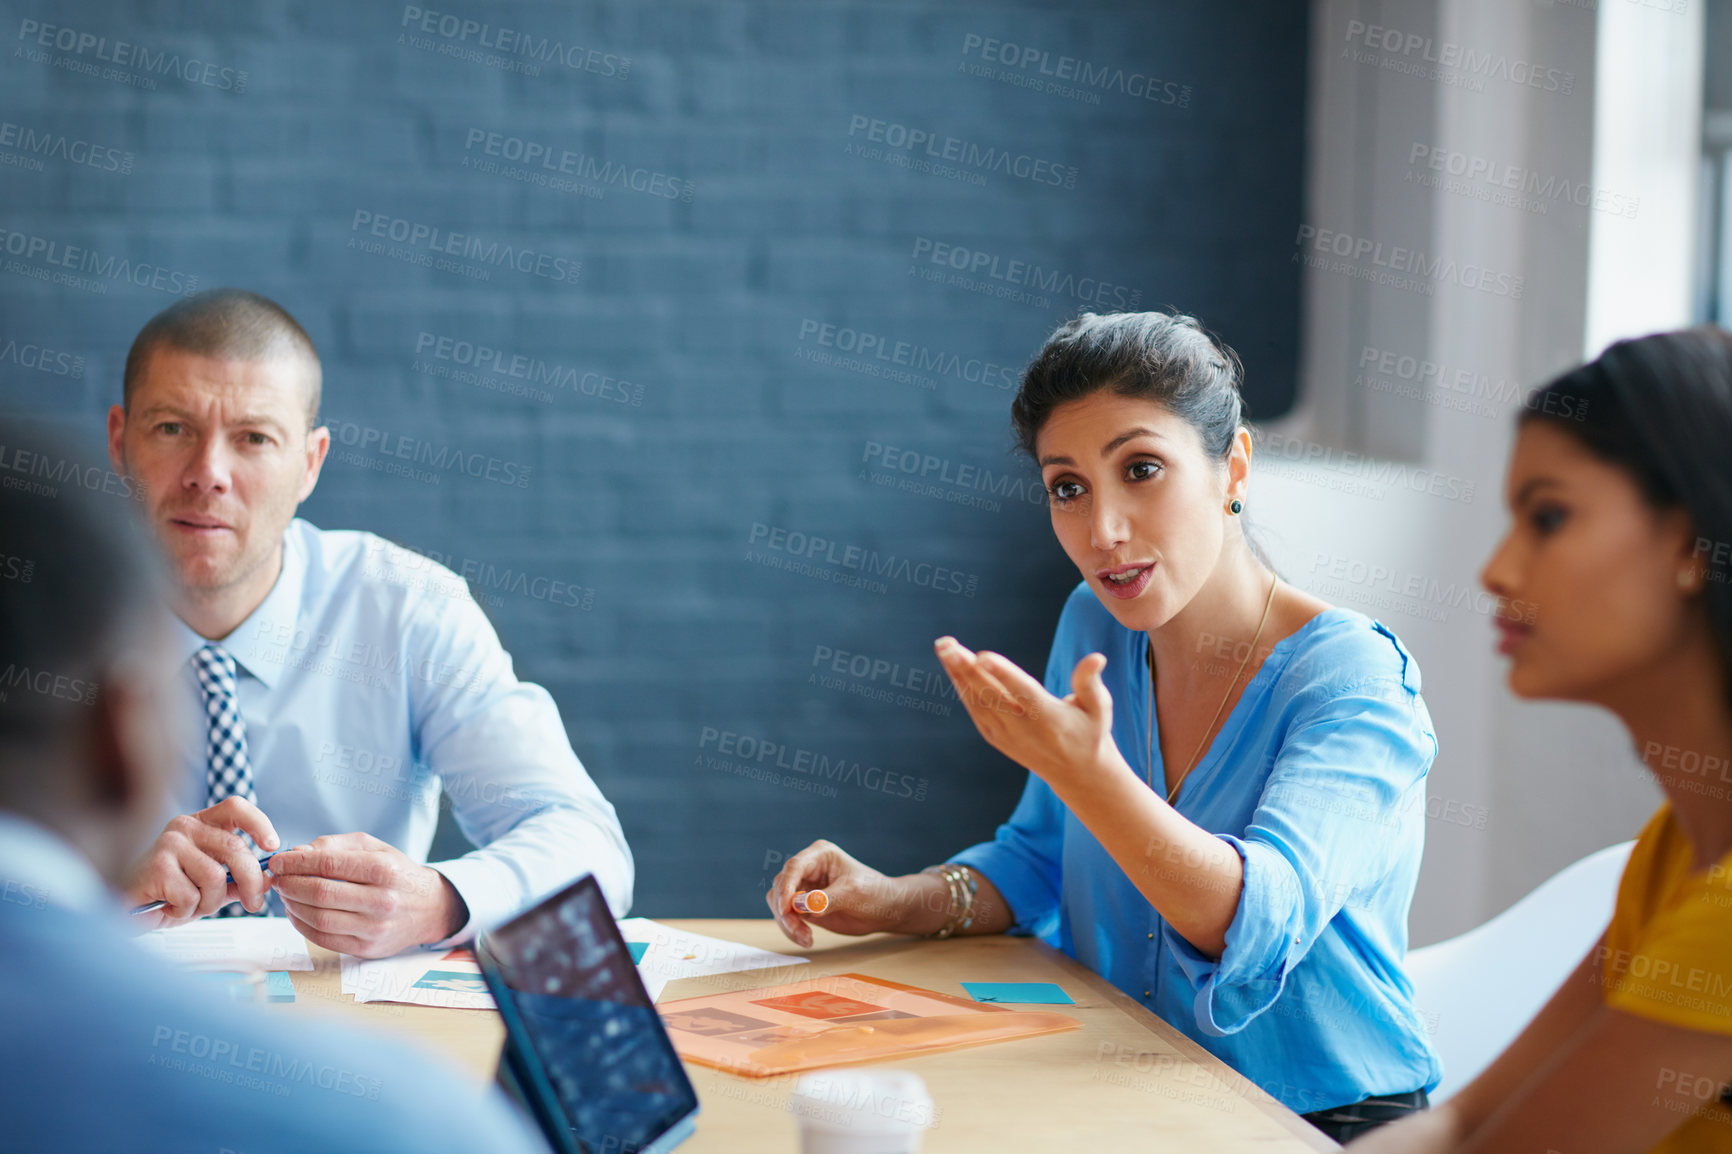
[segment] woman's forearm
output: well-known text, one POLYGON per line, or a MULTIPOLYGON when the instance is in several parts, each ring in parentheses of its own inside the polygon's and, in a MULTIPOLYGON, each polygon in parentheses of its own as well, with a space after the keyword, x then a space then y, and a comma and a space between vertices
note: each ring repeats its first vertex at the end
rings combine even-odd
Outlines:
POLYGON ((1233 847, 1187 820, 1146 786, 1121 758, 1117 764, 1054 786, 1062 801, 1084 824, 1167 923, 1201 952, 1217 959, 1225 948, 1225 935, 1235 915, 1243 885, 1243 864, 1233 847))

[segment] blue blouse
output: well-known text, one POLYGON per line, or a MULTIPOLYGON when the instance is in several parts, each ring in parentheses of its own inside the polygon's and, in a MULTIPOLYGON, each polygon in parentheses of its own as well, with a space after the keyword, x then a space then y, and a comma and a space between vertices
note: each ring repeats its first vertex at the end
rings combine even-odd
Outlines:
MULTIPOLYGON (((1031 774, 1020 803, 994 839, 953 856, 990 878, 1013 910, 1013 933, 1035 934, 1097 972, 1298 1113, 1437 1085, 1441 1073, 1401 965, 1407 948, 1407 917, 1423 849, 1426 775, 1437 749, 1415 662, 1389 628, 1356 612, 1334 607, 1275 644, 1176 797, 1177 812, 1234 847, 1244 862, 1244 884, 1220 959, 1209 958, 1169 927, 1113 859, 1045 783, 1031 774)), ((1075 663, 1094 650, 1109 658, 1103 677, 1114 703, 1114 739, 1130 765, 1166 789, 1158 733, 1154 735, 1151 768, 1147 634, 1120 626, 1085 583, 1071 594, 1057 628, 1045 680, 1049 692, 1066 695, 1075 663)), ((1226 658, 1198 655, 1238 666, 1243 649, 1226 658)))

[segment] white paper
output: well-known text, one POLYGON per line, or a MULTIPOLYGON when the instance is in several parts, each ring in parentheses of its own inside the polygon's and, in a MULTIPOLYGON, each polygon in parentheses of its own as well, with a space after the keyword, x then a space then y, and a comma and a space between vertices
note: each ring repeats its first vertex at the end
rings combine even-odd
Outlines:
MULTIPOLYGON (((362 959, 346 955, 341 956, 341 989, 360 1002, 398 1002, 447 1008, 488 1009, 495 1008, 472 954, 466 949, 440 951, 416 948, 386 959, 362 959)), ((805 964, 807 959, 763 950, 704 935, 674 929, 648 919, 631 917, 618 922, 625 941, 646 943, 648 947, 637 968, 652 1001, 658 1000, 670 980, 805 964)))
POLYGON ((637 966, 653 1001, 658 998, 668 982, 679 979, 807 964, 807 958, 776 953, 688 931, 677 930, 645 918, 627 918, 619 922, 621 933, 628 942, 646 942, 649 947, 637 966))
POLYGON ((310 971, 315 969, 305 940, 285 917, 208 917, 190 923, 141 935, 140 942, 174 964, 201 969, 248 971, 257 969, 310 971))
POLYGON ((460 1009, 493 1009, 495 1005, 469 949, 429 950, 418 948, 384 959, 363 959, 344 954, 341 958, 341 990, 354 996, 356 1002, 394 1002, 460 1009))

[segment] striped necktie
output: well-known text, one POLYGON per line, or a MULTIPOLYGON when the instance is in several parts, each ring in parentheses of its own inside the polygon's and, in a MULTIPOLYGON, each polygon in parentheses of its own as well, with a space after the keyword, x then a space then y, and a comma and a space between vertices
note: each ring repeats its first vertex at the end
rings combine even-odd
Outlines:
MULTIPOLYGON (((213 806, 230 797, 237 796, 256 804, 244 723, 239 712, 236 687, 237 667, 232 655, 218 644, 207 643, 194 654, 194 666, 203 694, 207 721, 206 764, 207 785, 206 806, 213 806)), ((247 913, 239 902, 231 902, 217 911, 217 916, 239 916, 247 913)), ((241 838, 252 848, 252 839, 242 832, 241 838)))

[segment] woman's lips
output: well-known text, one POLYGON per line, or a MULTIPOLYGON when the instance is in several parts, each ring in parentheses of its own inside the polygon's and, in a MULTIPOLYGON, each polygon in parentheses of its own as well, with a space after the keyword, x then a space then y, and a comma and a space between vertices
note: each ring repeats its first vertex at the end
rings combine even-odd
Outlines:
POLYGON ((1532 631, 1531 626, 1503 618, 1494 618, 1493 622, 1499 633, 1497 652, 1503 655, 1511 655, 1528 637, 1532 631))
POLYGON ((1146 589, 1152 578, 1154 562, 1140 567, 1129 566, 1103 571, 1097 576, 1100 587, 1113 597, 1119 599, 1132 599, 1138 596, 1146 589), (1121 578, 1130 577, 1121 583, 1109 578, 1121 578))

